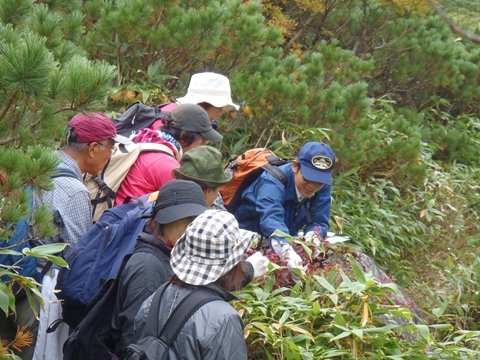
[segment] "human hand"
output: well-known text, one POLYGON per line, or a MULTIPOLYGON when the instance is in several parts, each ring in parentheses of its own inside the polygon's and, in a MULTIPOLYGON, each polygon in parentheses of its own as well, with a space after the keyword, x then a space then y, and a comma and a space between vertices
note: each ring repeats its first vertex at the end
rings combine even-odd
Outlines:
POLYGON ((285 239, 274 236, 270 240, 271 248, 278 254, 282 260, 286 260, 288 268, 298 268, 303 271, 304 269, 302 265, 303 260, 301 258, 295 251, 289 241, 285 239))
POLYGON ((301 257, 297 254, 291 245, 289 245, 285 252, 281 255, 287 262, 287 266, 290 268, 298 268, 302 270, 302 273, 304 268, 302 262, 303 264, 303 261, 301 257))
POLYGON ((246 261, 250 263, 253 267, 254 271, 253 277, 256 278, 263 276, 268 271, 268 267, 269 261, 266 256, 263 256, 260 252, 256 252, 256 253, 246 259, 246 261))
POLYGON ((322 242, 320 233, 314 231, 310 231, 305 234, 305 241, 312 243, 317 247, 318 247, 324 244, 322 242))

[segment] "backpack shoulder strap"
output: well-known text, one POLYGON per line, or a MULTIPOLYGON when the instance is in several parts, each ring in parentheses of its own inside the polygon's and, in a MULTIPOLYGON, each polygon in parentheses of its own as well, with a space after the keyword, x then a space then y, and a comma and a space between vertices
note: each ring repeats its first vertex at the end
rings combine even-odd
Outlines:
POLYGON ((54 169, 59 171, 55 174, 51 176, 52 178, 67 177, 74 178, 80 180, 77 175, 74 171, 68 168, 66 168, 58 167, 54 169))
MULTIPOLYGON (((158 338, 165 343, 169 348, 185 324, 197 310, 207 303, 216 300, 222 300, 220 296, 216 294, 207 288, 200 287, 191 292, 185 297, 181 301, 170 315, 167 320, 158 338)), ((158 323, 158 317, 156 319, 158 323)))
POLYGON ((278 180, 285 186, 287 185, 288 180, 287 176, 278 166, 270 164, 265 164, 267 165, 262 166, 263 169, 274 177, 278 180))
POLYGON ((161 298, 163 294, 169 283, 167 282, 158 288, 153 297, 148 314, 145 329, 145 337, 151 336, 156 338, 158 334, 158 325, 159 309, 161 298))

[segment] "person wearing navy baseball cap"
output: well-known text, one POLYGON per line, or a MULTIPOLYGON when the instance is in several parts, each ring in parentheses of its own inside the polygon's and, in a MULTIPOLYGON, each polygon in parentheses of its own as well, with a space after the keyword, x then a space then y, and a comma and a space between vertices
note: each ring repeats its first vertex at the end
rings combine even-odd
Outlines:
POLYGON ((285 174, 286 184, 265 170, 242 194, 242 203, 235 212, 235 216, 241 228, 256 232, 270 238, 270 247, 282 256, 290 267, 302 268, 302 260, 290 244, 287 239, 271 235, 277 230, 295 236, 301 228, 308 235, 319 240, 325 238, 329 229, 331 198, 332 173, 336 161, 334 152, 327 144, 320 142, 308 142, 301 148, 296 159, 289 163, 278 167, 285 174))

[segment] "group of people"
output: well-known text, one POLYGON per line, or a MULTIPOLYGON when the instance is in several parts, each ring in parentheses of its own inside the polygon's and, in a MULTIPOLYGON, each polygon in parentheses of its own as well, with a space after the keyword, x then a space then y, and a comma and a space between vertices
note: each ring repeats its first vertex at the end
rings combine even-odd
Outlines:
MULTIPOLYGON (((243 193, 241 206, 231 215, 223 206, 220 188, 231 181, 232 174, 224 170, 222 153, 207 143, 221 141, 222 137, 212 126, 212 122, 225 113, 240 108, 232 102, 229 80, 224 75, 207 72, 193 75, 186 95, 161 110, 171 112, 171 121, 158 120, 149 128, 142 129, 131 141, 163 143, 171 148, 174 156, 158 152, 142 152, 117 191, 116 205, 121 205, 126 197, 152 194, 156 199, 150 218, 137 240, 137 245, 121 274, 112 323, 112 336, 115 340, 115 354, 121 358, 127 346, 144 337, 147 317, 156 290, 163 284, 169 283, 161 298, 158 326, 162 327, 172 310, 191 292, 200 287, 206 287, 220 298, 204 305, 187 321, 169 350, 170 359, 247 359, 242 320, 238 314, 227 302, 236 298, 229 292, 240 289, 254 278, 266 274, 268 260, 259 254, 242 261, 256 236, 269 238, 271 248, 285 258, 291 267, 302 267, 302 260, 287 239, 272 235, 275 229, 294 236, 302 229, 307 233, 315 233, 323 239, 328 233, 331 201, 330 192, 335 156, 329 145, 319 142, 311 142, 302 146, 295 160, 279 167, 287 175, 286 185, 267 172, 263 172, 243 193)), ((53 178, 55 189, 35 196, 34 206, 48 205, 60 233, 53 238, 43 239, 43 243, 63 242, 73 245, 92 225, 90 194, 82 183, 82 173, 98 174, 116 150, 115 143, 129 144, 130 140, 117 134, 114 124, 106 115, 98 113, 81 113, 74 116, 67 125, 65 144, 57 153, 60 159, 60 168, 70 169, 76 176, 53 178)), ((41 293, 50 300, 40 312, 40 322, 35 321, 33 313, 25 304, 17 303, 17 309, 22 309, 22 317, 14 314, 0 318, 0 337, 10 341, 18 326, 27 326, 37 336, 33 344, 17 354, 23 359, 53 360, 62 358, 62 346, 70 331, 64 323, 53 333, 46 334, 47 326, 61 316, 61 308, 53 291, 59 269, 54 265, 45 273, 41 293)), ((46 262, 39 258, 38 268, 46 267, 46 262)))

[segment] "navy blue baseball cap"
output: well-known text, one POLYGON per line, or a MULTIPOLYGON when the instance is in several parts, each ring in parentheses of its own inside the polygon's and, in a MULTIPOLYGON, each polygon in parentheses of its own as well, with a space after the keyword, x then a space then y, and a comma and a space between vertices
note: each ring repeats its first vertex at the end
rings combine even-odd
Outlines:
POLYGON ((335 165, 335 155, 329 146, 320 142, 308 142, 299 151, 297 159, 301 166, 301 173, 306 180, 331 185, 332 183, 332 172, 335 165))

